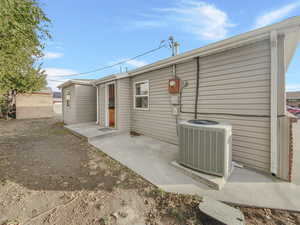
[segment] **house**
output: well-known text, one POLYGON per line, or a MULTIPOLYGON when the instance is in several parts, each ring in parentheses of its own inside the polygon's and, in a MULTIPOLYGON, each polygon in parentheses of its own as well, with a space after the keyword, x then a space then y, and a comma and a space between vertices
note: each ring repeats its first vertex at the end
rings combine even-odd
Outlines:
POLYGON ((93 85, 92 80, 86 80, 77 79, 73 80, 70 80, 58 86, 58 88, 62 89, 62 103, 63 101, 62 108, 63 120, 65 124, 73 124, 78 123, 91 122, 96 121, 96 89, 93 85))
POLYGON ((97 99, 97 122, 100 127, 108 127, 123 132, 132 131, 174 144, 178 144, 176 125, 178 121, 196 118, 230 122, 233 128, 232 144, 233 160, 253 169, 274 175, 285 180, 291 180, 292 155, 291 130, 291 122, 286 114, 285 91, 285 74, 299 42, 300 27, 300 17, 294 17, 276 24, 255 30, 156 62, 125 73, 111 75, 97 80, 93 82, 96 87, 97 99))
POLYGON ((292 92, 288 92, 286 93, 286 97, 287 105, 296 107, 300 107, 300 91, 296 91, 292 92))
POLYGON ((15 103, 16 109, 16 119, 24 119, 45 118, 49 118, 53 116, 53 101, 52 90, 49 88, 47 88, 42 90, 31 93, 18 94, 16 97, 15 103))

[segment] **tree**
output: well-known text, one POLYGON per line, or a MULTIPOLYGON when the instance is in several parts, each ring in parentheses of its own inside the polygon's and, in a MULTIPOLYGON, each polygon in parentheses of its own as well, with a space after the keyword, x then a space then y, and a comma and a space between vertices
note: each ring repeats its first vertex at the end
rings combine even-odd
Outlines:
POLYGON ((40 59, 43 55, 42 51, 44 47, 44 41, 49 38, 51 38, 48 29, 50 21, 46 16, 36 0, 0 0, 0 96, 5 96, 7 101, 3 101, 11 106, 17 93, 25 93, 36 91, 46 86, 46 76, 39 63, 40 59))

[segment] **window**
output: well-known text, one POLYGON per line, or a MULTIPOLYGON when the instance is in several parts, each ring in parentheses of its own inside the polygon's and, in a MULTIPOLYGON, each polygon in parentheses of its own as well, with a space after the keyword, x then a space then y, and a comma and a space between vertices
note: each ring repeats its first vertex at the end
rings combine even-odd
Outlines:
POLYGON ((135 109, 148 110, 149 108, 149 81, 140 81, 142 82, 138 82, 134 83, 134 107, 135 109))
POLYGON ((70 107, 71 96, 70 91, 71 90, 66 90, 65 94, 66 106, 69 107, 70 107))

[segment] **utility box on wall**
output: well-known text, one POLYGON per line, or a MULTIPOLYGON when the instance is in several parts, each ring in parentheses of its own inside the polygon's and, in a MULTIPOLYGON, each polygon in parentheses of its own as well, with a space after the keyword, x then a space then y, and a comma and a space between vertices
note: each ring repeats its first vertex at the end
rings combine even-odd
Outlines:
POLYGON ((173 78, 175 79, 170 79, 169 82, 169 93, 172 94, 178 94, 180 90, 180 79, 173 78))

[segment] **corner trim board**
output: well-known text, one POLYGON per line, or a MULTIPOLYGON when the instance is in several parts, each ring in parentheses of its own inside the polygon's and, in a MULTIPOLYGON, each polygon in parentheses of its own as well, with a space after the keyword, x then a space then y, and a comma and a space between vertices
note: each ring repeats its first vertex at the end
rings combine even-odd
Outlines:
POLYGON ((270 34, 271 56, 271 110, 271 162, 271 167, 270 169, 272 174, 277 175, 278 163, 277 161, 278 157, 277 134, 278 133, 277 118, 278 111, 277 106, 278 78, 278 34, 276 30, 272 30, 270 34))

